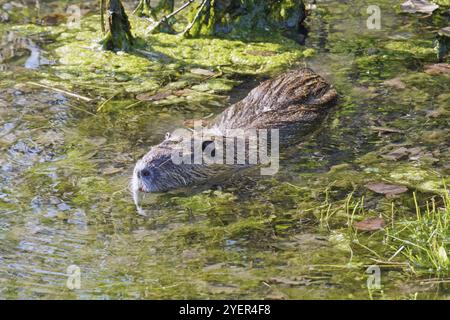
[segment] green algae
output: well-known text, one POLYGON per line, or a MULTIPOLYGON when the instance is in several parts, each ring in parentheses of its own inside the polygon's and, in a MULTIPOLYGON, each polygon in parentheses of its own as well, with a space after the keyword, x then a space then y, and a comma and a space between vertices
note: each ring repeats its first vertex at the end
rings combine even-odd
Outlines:
MULTIPOLYGON (((88 92, 93 90, 107 99, 114 92, 123 92, 123 94, 135 94, 157 90, 165 85, 182 80, 191 69, 200 67, 215 70, 223 75, 205 83, 198 78, 192 87, 193 90, 212 93, 224 93, 230 90, 234 84, 229 78, 238 75, 270 75, 289 66, 304 55, 300 46, 276 33, 270 36, 256 35, 248 40, 208 38, 186 39, 176 35, 162 34, 146 35, 144 22, 134 17, 130 19, 138 38, 137 51, 117 54, 100 50, 98 44, 101 33, 92 31, 97 24, 98 16, 92 16, 82 20, 83 30, 74 32, 68 31, 57 33, 54 51, 58 58, 59 64, 53 67, 56 78, 46 80, 52 85, 58 82, 69 89, 78 88, 88 92), (276 53, 272 56, 266 56, 251 53, 264 51, 276 53)), ((304 54, 309 57, 312 53, 310 49, 304 54)))
MULTIPOLYGON (((277 299, 326 298, 373 299, 428 298, 446 297, 446 286, 427 288, 417 283, 433 276, 438 281, 448 276, 448 272, 432 261, 444 261, 441 246, 448 253, 448 230, 434 229, 438 217, 443 217, 442 203, 437 200, 434 213, 423 211, 423 220, 417 220, 412 192, 417 192, 417 206, 423 209, 449 182, 445 168, 448 143, 446 139, 447 118, 425 118, 425 110, 439 108, 448 109, 448 76, 432 76, 422 72, 423 65, 433 63, 432 37, 408 42, 384 38, 380 44, 373 35, 345 36, 338 42, 331 32, 328 44, 332 54, 314 64, 322 49, 313 42, 314 49, 303 49, 289 40, 276 36, 256 41, 241 39, 181 39, 172 35, 139 35, 144 41, 143 50, 159 54, 152 59, 128 53, 116 55, 100 51, 96 44, 101 35, 93 28, 76 33, 62 29, 25 27, 16 27, 27 35, 37 31, 51 33, 57 42, 49 46, 64 62, 51 67, 53 74, 43 77, 42 83, 108 99, 121 91, 95 115, 70 111, 76 116, 64 136, 64 145, 54 151, 60 156, 50 162, 39 163, 24 172, 22 182, 11 189, 2 189, 1 193, 16 194, 20 209, 13 203, 0 201, 1 210, 14 210, 15 229, 7 231, 5 247, 21 252, 22 257, 7 255, 21 262, 64 273, 67 264, 75 263, 82 268, 82 290, 70 292, 60 278, 52 283, 28 270, 22 270, 29 278, 12 277, 4 282, 7 290, 0 293, 2 297, 21 297, 14 288, 22 287, 27 297, 76 298, 84 297, 157 299, 166 298, 273 298, 277 299), (304 62, 327 75, 342 95, 342 102, 316 136, 285 157, 280 175, 273 178, 231 184, 218 191, 179 195, 168 194, 150 202, 148 218, 137 216, 126 185, 134 163, 151 145, 159 142, 167 131, 181 125, 184 119, 210 115, 227 102, 223 99, 210 100, 213 95, 224 95, 241 80, 233 78, 238 74, 269 75, 285 68, 306 55, 307 50, 318 52, 304 62), (402 144, 410 148, 420 145, 433 152, 438 162, 404 159, 390 162, 381 156, 402 144), (30 207, 31 198, 48 199, 56 195, 73 208, 54 217, 43 211, 34 212, 30 207), (126 108, 135 103, 134 94, 186 89, 190 89, 189 98, 173 95, 162 101, 142 102, 147 108, 126 108), (408 192, 392 200, 364 188, 367 183, 380 181, 409 186, 408 192), (354 230, 351 223, 379 215, 387 221, 387 228, 370 234, 354 230), (375 263, 382 269, 382 289, 368 293, 366 268, 375 263), (36 242, 35 250, 48 247, 39 241, 40 232, 57 247, 56 253, 44 255, 17 248, 21 243, 36 242), (407 86, 402 90, 377 84, 398 76, 407 86), (204 68, 221 76, 208 79, 190 72, 194 68, 204 68), (401 129, 403 133, 382 133, 372 130, 372 125, 401 129), (278 53, 271 56, 252 55, 265 50, 278 53), (411 242, 426 247, 428 251, 417 250, 411 242), (26 228, 35 224, 37 231, 26 228), (406 241, 394 240, 390 235, 406 241)), ((331 3, 335 15, 325 15, 326 21, 335 26, 333 19, 349 6, 331 3)), ((35 121, 33 128, 48 125, 31 117, 24 117, 28 121, 35 121)), ((86 27, 90 24, 88 17, 83 22, 86 27)), ((19 272, 9 266, 9 272, 19 272)))

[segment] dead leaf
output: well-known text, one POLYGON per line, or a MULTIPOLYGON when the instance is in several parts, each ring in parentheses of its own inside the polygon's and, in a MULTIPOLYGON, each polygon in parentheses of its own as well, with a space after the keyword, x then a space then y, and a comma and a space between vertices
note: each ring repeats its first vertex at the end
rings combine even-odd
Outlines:
POLYGON ((201 126, 206 126, 208 125, 208 121, 207 120, 199 119, 188 119, 183 122, 183 123, 186 127, 193 128, 194 126, 194 122, 199 121, 197 122, 201 123, 201 126))
POLYGON ((439 8, 439 6, 433 3, 431 3, 425 0, 409 0, 405 2, 404 2, 400 7, 403 12, 408 13, 416 13, 416 12, 429 14, 439 8))
POLYGON ((385 85, 397 89, 401 90, 406 88, 406 87, 405 83, 400 80, 400 78, 392 78, 394 79, 387 80, 382 83, 385 85))
POLYGON ((387 196, 390 196, 400 194, 408 191, 407 187, 400 185, 389 184, 383 183, 372 183, 364 185, 366 188, 376 193, 383 194, 387 196))
POLYGON ((444 63, 439 63, 437 64, 429 65, 425 66, 425 73, 429 74, 430 75, 450 75, 450 64, 444 63))
POLYGON ((136 98, 137 99, 141 101, 157 101, 162 100, 172 95, 172 91, 165 91, 163 92, 159 92, 155 94, 144 93, 142 94, 137 95, 136 98))
POLYGON ((172 93, 174 94, 174 95, 179 97, 188 95, 193 92, 192 91, 191 89, 181 89, 183 90, 178 90, 172 93))
POLYGON ((384 155, 381 155, 382 158, 389 160, 397 161, 399 160, 407 157, 409 153, 408 149, 404 147, 400 147, 400 148, 394 150, 384 155))
POLYGON ((215 75, 215 73, 209 70, 200 68, 195 68, 190 70, 190 72, 194 74, 206 76, 211 77, 215 75))
POLYGON ((54 13, 46 16, 41 19, 41 24, 48 26, 52 26, 57 25, 65 21, 66 21, 66 15, 59 13, 54 13))
POLYGON ((277 54, 278 53, 274 51, 264 50, 249 50, 251 51, 247 51, 246 54, 257 56, 265 56, 263 57, 269 56, 273 56, 277 54))
POLYGON ((362 221, 354 223, 354 228, 360 231, 376 231, 381 229, 385 226, 385 222, 383 218, 369 218, 362 221))

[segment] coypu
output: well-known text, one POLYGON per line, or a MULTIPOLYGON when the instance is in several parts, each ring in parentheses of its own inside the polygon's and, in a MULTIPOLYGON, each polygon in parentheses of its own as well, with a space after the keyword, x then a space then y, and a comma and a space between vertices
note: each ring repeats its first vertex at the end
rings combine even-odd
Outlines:
MULTIPOLYGON (((244 161, 223 163, 223 145, 223 141, 217 137, 241 139, 248 148, 251 139, 241 135, 243 131, 232 134, 233 129, 244 129, 249 132, 258 130, 258 134, 252 137, 264 137, 259 142, 267 145, 274 146, 272 139, 267 140, 267 131, 271 129, 271 138, 279 136, 278 146, 284 147, 294 144, 313 132, 326 116, 331 106, 336 102, 337 92, 323 78, 307 68, 301 68, 287 72, 273 79, 265 81, 255 88, 242 100, 228 107, 206 128, 206 134, 199 135, 195 129, 193 133, 186 130, 178 130, 166 135, 166 139, 158 145, 154 147, 135 165, 131 186, 135 203, 139 211, 139 192, 162 192, 199 184, 227 175, 240 169, 248 167, 256 163, 248 161, 255 152, 250 148, 244 155, 244 161), (201 157, 200 162, 196 156, 195 150, 200 151, 201 157), (222 161, 212 162, 216 156, 222 161), (186 147, 187 142, 188 149, 185 155, 186 147)), ((234 161, 238 157, 233 145, 231 157, 234 161)))

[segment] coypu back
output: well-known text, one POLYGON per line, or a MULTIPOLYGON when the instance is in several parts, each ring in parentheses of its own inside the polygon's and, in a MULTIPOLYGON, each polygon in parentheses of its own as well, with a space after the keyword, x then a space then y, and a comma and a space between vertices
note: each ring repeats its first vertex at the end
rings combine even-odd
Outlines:
POLYGON ((247 97, 228 108, 216 118, 211 127, 225 135, 226 129, 279 129, 285 137, 293 135, 310 133, 314 128, 326 116, 327 110, 337 101, 337 93, 323 78, 307 68, 303 68, 290 71, 270 80, 265 81, 251 91, 247 97))

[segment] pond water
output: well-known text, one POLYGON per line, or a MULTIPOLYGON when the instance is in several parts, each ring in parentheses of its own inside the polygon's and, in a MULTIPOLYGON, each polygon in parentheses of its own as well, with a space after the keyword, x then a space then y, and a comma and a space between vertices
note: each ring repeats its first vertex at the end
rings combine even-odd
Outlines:
MULTIPOLYGON (((448 269, 435 270, 423 261, 408 259, 406 245, 388 238, 384 230, 368 233, 354 232, 349 221, 381 216, 395 229, 416 216, 413 190, 422 208, 425 201, 444 193, 444 182, 449 182, 449 144, 450 82, 448 72, 424 72, 437 62, 433 41, 438 30, 447 26, 450 15, 444 6, 431 16, 401 14, 395 1, 377 1, 381 12, 381 29, 367 29, 367 1, 319 1, 306 21, 308 33, 303 45, 275 41, 275 53, 258 53, 264 56, 281 54, 291 60, 277 69, 261 68, 259 72, 241 72, 224 63, 179 61, 167 57, 173 49, 162 37, 152 44, 158 60, 135 80, 118 66, 105 77, 99 66, 70 64, 80 57, 71 57, 61 42, 77 39, 95 48, 93 40, 83 38, 93 27, 80 36, 64 29, 65 21, 56 26, 35 26, 33 3, 13 4, 22 15, 0 25, 1 46, 0 100, 0 299, 148 299, 175 298, 370 299, 449 298, 448 269), (222 184, 190 193, 168 193, 147 198, 148 216, 137 215, 127 186, 135 162, 170 131, 182 126, 187 119, 198 119, 220 113, 228 104, 241 98, 262 79, 293 65, 308 66, 328 79, 339 91, 340 101, 328 119, 314 136, 283 153, 280 172, 270 179, 251 176, 233 178, 222 184), (179 85, 182 81, 197 93, 188 98, 137 104, 131 89, 137 84, 153 88, 179 85), (408 192, 394 198, 376 194, 363 186, 372 182, 387 182, 408 186, 408 192), (198 66, 223 71, 224 76, 212 83, 186 70, 198 66), (381 289, 367 290, 368 269, 372 264, 381 268, 381 289), (80 270, 80 287, 73 290, 67 287, 68 268, 73 265, 80 270), (401 147, 408 149, 403 157, 392 156, 390 152, 401 147), (302 55, 307 49, 315 54, 302 55)), ((40 14, 50 25, 57 24, 70 2, 41 2, 40 14)), ((81 13, 89 19, 96 10, 96 3, 84 1, 81 13)), ((446 232, 442 246, 448 253, 450 234, 446 232)), ((119 55, 111 58, 114 62, 138 58, 119 55)), ((13 2, 2 1, 3 11, 7 12, 13 2)), ((420 240, 420 235, 405 234, 412 242, 420 240)), ((218 45, 235 45, 224 41, 218 45)), ((94 60, 99 56, 83 56, 94 60)), ((195 51, 196 41, 189 49, 195 51)))

